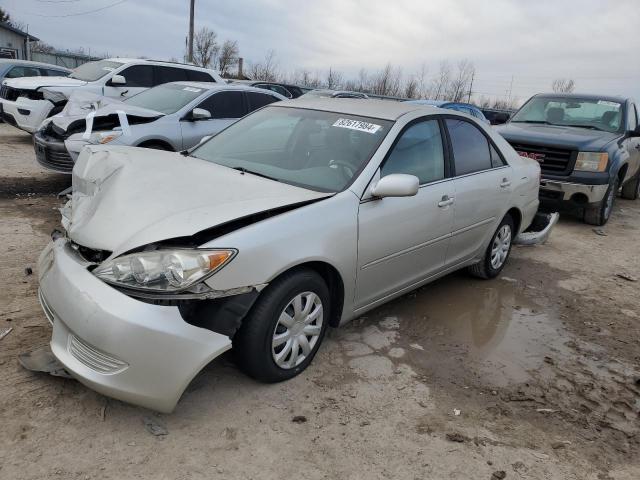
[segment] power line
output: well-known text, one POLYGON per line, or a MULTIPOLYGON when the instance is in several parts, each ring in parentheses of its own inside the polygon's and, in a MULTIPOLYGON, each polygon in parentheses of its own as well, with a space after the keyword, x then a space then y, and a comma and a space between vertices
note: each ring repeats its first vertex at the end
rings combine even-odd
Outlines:
MULTIPOLYGON (((116 2, 106 6, 96 9, 78 13, 58 15, 45 15, 33 13, 32 15, 42 17, 51 18, 55 18, 68 17, 77 16, 89 14, 108 9, 123 3, 128 0, 120 0, 116 2)), ((62 2, 51 2, 54 3, 64 3, 62 2)))

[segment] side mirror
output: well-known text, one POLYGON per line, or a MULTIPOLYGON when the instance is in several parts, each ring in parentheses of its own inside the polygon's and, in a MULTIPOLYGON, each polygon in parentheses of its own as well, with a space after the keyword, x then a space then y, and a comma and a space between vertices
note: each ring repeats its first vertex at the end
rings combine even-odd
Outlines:
POLYGON ((122 75, 120 75, 116 74, 115 76, 114 74, 110 81, 111 85, 126 85, 126 78, 122 75))
POLYGON ((638 137, 640 137, 640 125, 639 125, 633 130, 629 130, 627 133, 627 137, 633 138, 638 137))
POLYGON ((191 120, 203 120, 210 119, 212 116, 210 112, 208 110, 200 108, 194 108, 191 113, 191 117, 190 115, 191 120))
POLYGON ((419 189, 419 180, 415 175, 401 174, 390 174, 380 179, 376 185, 371 190, 372 195, 379 198, 390 197, 406 197, 416 195, 419 189))

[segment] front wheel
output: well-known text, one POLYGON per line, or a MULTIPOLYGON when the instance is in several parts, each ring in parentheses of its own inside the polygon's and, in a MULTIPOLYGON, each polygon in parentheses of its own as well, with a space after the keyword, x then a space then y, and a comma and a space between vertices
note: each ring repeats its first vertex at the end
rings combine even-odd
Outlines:
POLYGON ((611 215, 619 187, 619 181, 617 177, 615 177, 609 187, 603 200, 598 204, 592 207, 585 208, 584 215, 584 222, 591 225, 602 226, 607 223, 611 215))
POLYGON ((233 339, 233 350, 236 361, 242 370, 255 379, 266 382, 276 382, 289 379, 301 373, 311 362, 321 343, 327 328, 330 308, 328 287, 322 278, 314 271, 305 269, 285 274, 269 285, 257 301, 252 310, 233 339))
POLYGON ((510 215, 506 215, 500 223, 489 244, 481 261, 469 267, 469 272, 474 276, 485 279, 495 278, 501 272, 505 265, 510 254, 513 238, 515 234, 513 220, 510 215))

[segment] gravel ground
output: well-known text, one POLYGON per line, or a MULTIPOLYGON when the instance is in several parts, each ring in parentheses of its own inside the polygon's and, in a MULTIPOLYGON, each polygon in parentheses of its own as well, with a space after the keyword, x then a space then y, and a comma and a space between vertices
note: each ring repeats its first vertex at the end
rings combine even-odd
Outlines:
POLYGON ((29 136, 0 124, 0 332, 14 328, 0 343, 0 479, 195 479, 302 478, 481 479, 554 479, 599 480, 640 478, 640 308, 639 283, 619 277, 640 278, 640 202, 618 201, 611 223, 598 232, 570 217, 563 217, 546 246, 516 248, 500 279, 482 282, 462 273, 453 274, 376 310, 340 329, 332 330, 310 368, 300 376, 283 384, 263 385, 246 378, 225 355, 208 366, 193 381, 172 415, 161 415, 99 395, 72 380, 27 372, 18 365, 16 355, 47 345, 51 330, 37 302, 37 273, 29 274, 52 229, 59 225, 59 200, 54 195, 70 181, 67 176, 46 173, 36 165, 29 136), (145 420, 166 428, 167 435, 154 436, 145 429, 145 420))

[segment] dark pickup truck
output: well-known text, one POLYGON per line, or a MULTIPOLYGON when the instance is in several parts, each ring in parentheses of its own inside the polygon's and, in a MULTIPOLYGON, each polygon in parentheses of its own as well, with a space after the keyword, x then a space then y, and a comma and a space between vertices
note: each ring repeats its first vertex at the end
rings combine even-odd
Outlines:
POLYGON ((513 147, 520 155, 539 161, 541 168, 540 203, 582 210, 585 222, 594 225, 603 225, 608 221, 615 200, 619 192, 625 199, 636 199, 640 194, 640 132, 638 108, 632 99, 620 97, 573 94, 539 94, 530 99, 503 125, 495 128, 513 147))

